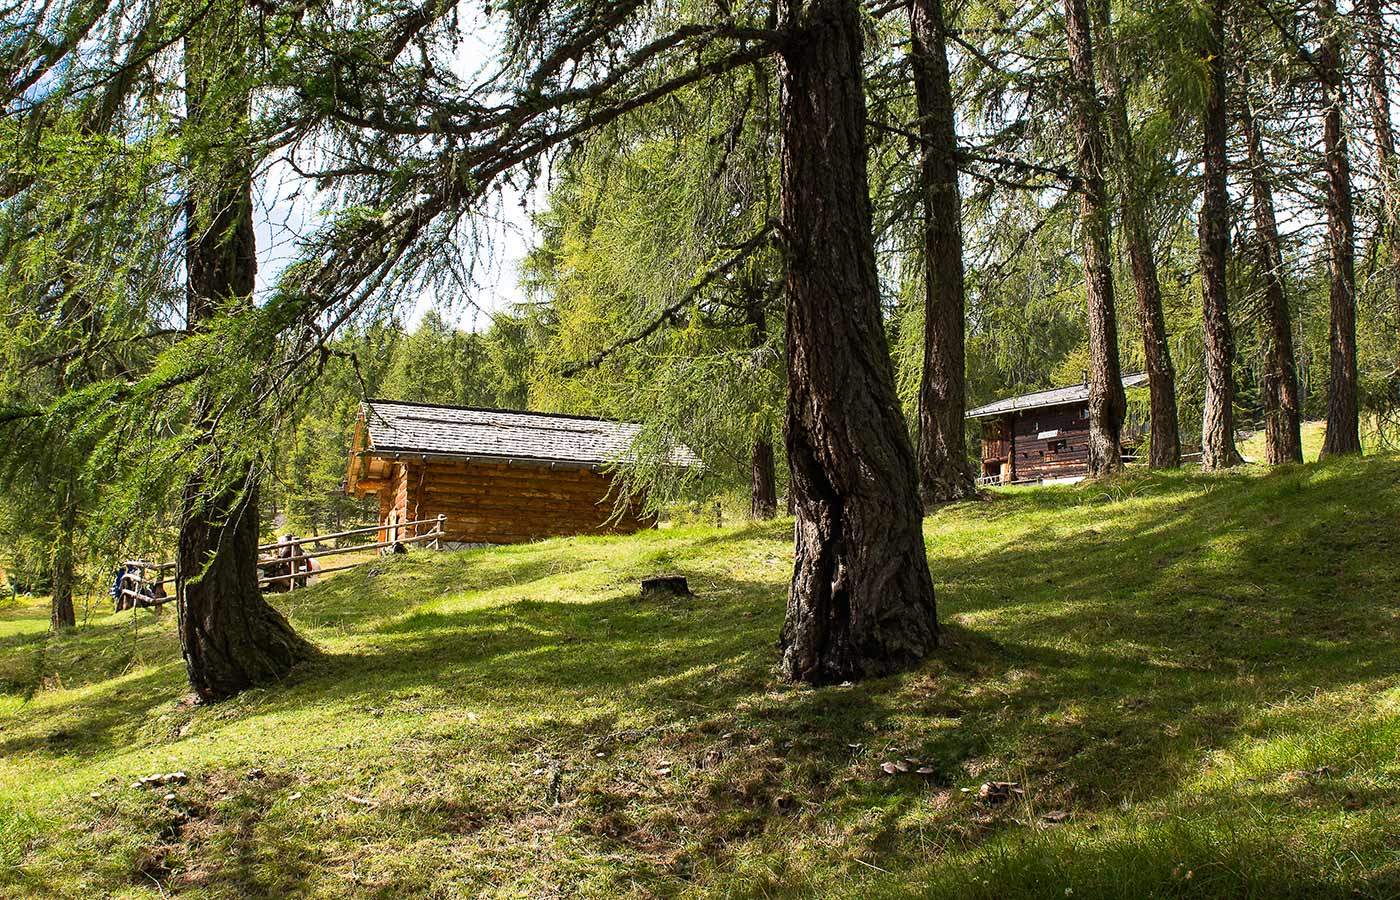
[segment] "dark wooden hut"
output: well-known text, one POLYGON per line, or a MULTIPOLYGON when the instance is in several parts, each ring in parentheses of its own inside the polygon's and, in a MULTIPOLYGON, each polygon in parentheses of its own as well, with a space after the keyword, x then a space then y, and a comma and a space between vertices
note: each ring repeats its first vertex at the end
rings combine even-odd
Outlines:
MULTIPOLYGON (((620 515, 617 508, 619 485, 610 469, 630 453, 639 425, 583 417, 378 400, 363 402, 354 430, 347 473, 347 491, 358 498, 376 494, 380 503, 381 540, 399 540, 432 527, 404 528, 399 524, 446 516, 444 543, 453 546, 518 543, 556 535, 634 532, 655 525, 639 497, 629 497, 620 515)), ((668 461, 680 467, 698 464, 688 449, 677 445, 668 461)))
MULTIPOLYGON (((1069 482, 1081 479, 1088 474, 1088 402, 1089 390, 1087 384, 1077 384, 1004 399, 970 410, 965 416, 981 422, 981 484, 1042 483, 1069 482)), ((1123 446, 1131 447, 1142 432, 1141 423, 1131 423, 1124 429, 1123 446)), ((1123 377, 1124 390, 1147 384, 1147 374, 1135 374, 1123 377)))

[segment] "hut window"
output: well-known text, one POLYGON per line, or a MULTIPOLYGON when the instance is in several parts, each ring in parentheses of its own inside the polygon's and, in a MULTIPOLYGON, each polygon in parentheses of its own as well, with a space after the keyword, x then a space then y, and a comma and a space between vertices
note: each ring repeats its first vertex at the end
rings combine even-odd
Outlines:
POLYGON ((1048 449, 1051 454, 1054 454, 1064 450, 1066 446, 1066 440, 1053 440, 1048 445, 1048 449))

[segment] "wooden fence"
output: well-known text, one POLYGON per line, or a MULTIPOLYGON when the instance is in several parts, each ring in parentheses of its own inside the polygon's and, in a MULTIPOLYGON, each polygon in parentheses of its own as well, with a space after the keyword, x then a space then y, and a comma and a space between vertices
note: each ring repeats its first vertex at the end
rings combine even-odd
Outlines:
MULTIPOLYGON (((386 528, 381 524, 361 527, 335 533, 259 545, 259 587, 263 588, 286 581, 289 591, 305 586, 310 577, 353 568, 357 563, 326 567, 311 571, 309 560, 335 555, 428 542, 435 549, 440 548, 440 541, 445 532, 445 516, 440 515, 435 518, 395 523, 393 529, 432 524, 432 530, 411 537, 305 552, 300 549, 304 546, 346 537, 379 532, 386 528), (285 568, 286 574, 263 574, 265 570, 279 571, 285 568), (279 556, 263 558, 262 553, 277 552, 279 556), (287 558, 279 555, 290 548, 292 552, 287 558)), ((174 600, 175 563, 152 563, 140 560, 124 561, 118 588, 121 596, 136 606, 159 606, 174 600)))

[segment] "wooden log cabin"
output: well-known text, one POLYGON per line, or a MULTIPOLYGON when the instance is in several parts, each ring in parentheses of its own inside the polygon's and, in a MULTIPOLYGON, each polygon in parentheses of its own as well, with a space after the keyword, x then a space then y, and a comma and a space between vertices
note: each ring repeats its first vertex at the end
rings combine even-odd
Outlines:
MULTIPOLYGON (((414 536, 417 529, 399 524, 446 516, 444 545, 454 547, 520 543, 557 535, 628 533, 655 526, 655 519, 644 511, 642 497, 629 497, 620 512, 617 506, 619 485, 610 468, 627 457, 640 425, 583 417, 378 400, 363 402, 353 433, 346 480, 347 492, 358 498, 378 496, 381 541, 414 536)), ((678 444, 667 461, 678 466, 699 465, 688 449, 678 444)))
MULTIPOLYGON (((965 417, 981 422, 981 484, 1053 483, 1077 481, 1087 476, 1089 468, 1088 417, 1088 385, 1078 384, 1004 399, 970 410, 965 417)), ((1125 425, 1123 440, 1125 448, 1133 445, 1143 432, 1140 422, 1125 425)), ((1139 373, 1122 378, 1125 390, 1147 384, 1147 375, 1139 373)))

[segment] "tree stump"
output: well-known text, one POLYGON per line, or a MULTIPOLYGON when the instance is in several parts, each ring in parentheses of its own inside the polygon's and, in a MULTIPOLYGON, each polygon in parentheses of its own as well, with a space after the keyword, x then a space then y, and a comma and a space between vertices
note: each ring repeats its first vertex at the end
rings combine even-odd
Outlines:
POLYGON ((674 597, 687 597, 692 596, 685 576, 670 574, 651 576, 641 579, 641 594, 643 598, 674 597))

